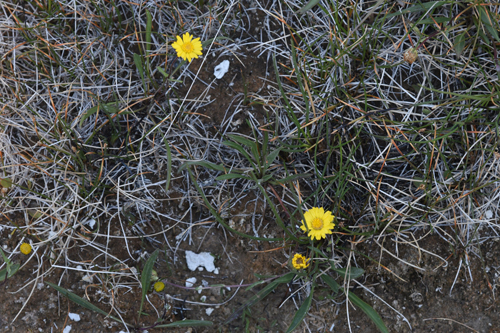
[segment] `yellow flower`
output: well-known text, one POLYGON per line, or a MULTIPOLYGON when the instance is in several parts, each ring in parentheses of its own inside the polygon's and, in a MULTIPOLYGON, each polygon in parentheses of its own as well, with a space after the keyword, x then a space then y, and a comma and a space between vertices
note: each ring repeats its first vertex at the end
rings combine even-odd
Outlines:
POLYGON ((326 237, 327 234, 332 234, 332 230, 336 224, 333 223, 334 217, 330 211, 325 212, 323 208, 314 207, 304 213, 305 222, 303 221, 300 227, 304 232, 308 232, 308 235, 313 241, 315 237, 318 241, 319 240, 326 237))
POLYGON ((176 35, 177 41, 172 44, 172 47, 177 51, 177 55, 185 60, 191 61, 194 58, 198 58, 198 56, 202 55, 202 46, 200 38, 192 39, 193 37, 189 33, 185 33, 182 38, 176 35))
POLYGON ((22 254, 28 255, 32 250, 32 248, 30 244, 26 243, 22 243, 20 246, 20 250, 22 254))
POLYGON ((306 259, 303 255, 296 253, 298 254, 295 254, 292 260, 292 264, 295 269, 303 269, 309 266, 310 257, 309 259, 306 259))
POLYGON ((155 283, 154 286, 155 291, 160 292, 164 290, 165 286, 165 284, 163 282, 159 281, 155 283))

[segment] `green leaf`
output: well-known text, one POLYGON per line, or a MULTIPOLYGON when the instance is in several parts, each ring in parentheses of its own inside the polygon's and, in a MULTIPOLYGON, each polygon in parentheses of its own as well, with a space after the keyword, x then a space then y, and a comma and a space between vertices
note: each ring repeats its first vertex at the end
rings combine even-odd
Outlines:
POLYGON ((462 53, 465 47, 465 39, 466 31, 464 31, 464 32, 456 37, 454 46, 457 56, 460 56, 462 53))
POLYGON ((222 165, 218 165, 210 162, 202 161, 186 161, 179 169, 179 171, 182 171, 188 167, 192 165, 197 165, 205 167, 210 169, 219 171, 224 172, 226 172, 226 170, 222 165))
POLYGON ((117 102, 112 102, 110 103, 99 103, 98 105, 91 108, 87 110, 85 114, 81 117, 79 125, 81 127, 84 121, 93 114, 97 112, 99 110, 104 110, 102 111, 109 114, 113 113, 117 113, 121 110, 116 106, 117 102))
POLYGON ((20 264, 14 263, 16 264, 7 264, 7 267, 0 270, 0 282, 4 281, 6 277, 9 278, 13 276, 19 269, 20 268, 20 264))
POLYGON ((150 285, 151 281, 151 278, 153 267, 159 253, 159 249, 156 249, 151 255, 146 262, 143 269, 141 276, 142 294, 140 307, 139 309, 139 313, 141 313, 146 294, 149 290, 150 285))
POLYGON ((95 312, 99 313, 116 321, 124 324, 128 326, 131 326, 120 319, 109 314, 86 300, 58 285, 45 281, 45 283, 54 289, 59 292, 64 296, 75 303, 85 308, 95 312))
POLYGON ((480 18, 485 27, 488 31, 496 40, 500 42, 500 39, 496 28, 494 27, 493 26, 494 22, 490 15, 489 11, 488 11, 482 6, 477 6, 478 10, 480 14, 480 18))
POLYGON ((322 280, 331 288, 334 293, 338 293, 340 287, 336 281, 331 277, 328 275, 325 274, 321 275, 322 280))
POLYGON ((397 16, 410 13, 423 11, 427 11, 431 8, 435 8, 435 9, 445 4, 455 2, 453 1, 428 1, 430 2, 420 3, 418 4, 409 8, 387 15, 386 18, 390 18, 394 16, 397 16))
POLYGON ((338 273, 343 277, 348 280, 356 279, 357 278, 363 275, 365 271, 361 268, 355 267, 350 267, 350 269, 344 268, 336 268, 332 267, 332 271, 333 270, 338 273))
POLYGON ((310 0, 307 4, 298 11, 298 13, 303 14, 314 7, 315 6, 321 1, 319 0, 310 0))
POLYGON ((217 181, 224 180, 232 179, 237 178, 241 178, 249 180, 251 180, 251 178, 247 176, 241 174, 229 173, 231 174, 227 174, 221 175, 217 177, 216 178, 217 181))
POLYGON ((379 330, 383 333, 389 333, 389 332, 385 324, 377 312, 369 305, 362 300, 352 292, 348 292, 348 297, 353 304, 357 306, 372 320, 379 330))
POLYGON ((169 144, 166 139, 167 138, 164 138, 164 142, 167 152, 167 175, 165 191, 168 191, 170 183, 172 167, 172 161, 171 150, 169 144))
POLYGON ((266 169, 272 164, 279 154, 281 150, 281 148, 278 148, 272 152, 266 157, 265 162, 266 169))
POLYGON ((12 185, 12 180, 9 178, 5 178, 1 179, 0 177, 0 186, 4 188, 10 188, 12 185))
POLYGON ((237 142, 247 146, 247 147, 251 148, 257 145, 256 144, 254 141, 253 141, 243 137, 236 135, 228 135, 230 138, 237 142))
POLYGON ((294 317, 291 324, 287 330, 286 333, 290 333, 291 332, 300 324, 307 314, 311 305, 312 299, 313 297, 314 287, 312 287, 309 295, 306 299, 302 304, 297 312, 294 317))
POLYGON ((243 312, 247 308, 260 301, 266 297, 270 293, 281 283, 287 283, 291 281, 294 277, 295 273, 291 272, 277 279, 270 283, 255 295, 249 299, 246 303, 239 307, 224 323, 225 325, 238 318, 243 312))
POLYGON ((152 17, 150 12, 146 9, 147 22, 146 29, 146 50, 149 51, 151 47, 151 42, 152 24, 152 17))
POLYGON ((161 328, 180 327, 191 327, 196 326, 200 327, 205 326, 212 326, 214 322, 209 321, 197 320, 184 320, 182 321, 177 321, 173 323, 167 324, 161 324, 154 327, 157 328, 161 328))

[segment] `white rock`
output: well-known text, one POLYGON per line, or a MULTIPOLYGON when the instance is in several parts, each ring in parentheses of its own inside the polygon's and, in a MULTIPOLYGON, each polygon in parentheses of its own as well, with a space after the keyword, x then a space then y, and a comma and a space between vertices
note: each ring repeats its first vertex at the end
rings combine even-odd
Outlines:
POLYGON ((487 219, 491 219, 493 216, 493 212, 491 210, 487 210, 485 213, 485 215, 487 219))
POLYGON ((221 79, 228 71, 230 62, 228 60, 224 60, 218 65, 214 68, 214 74, 217 79, 221 79))
POLYGON ((200 301, 203 302, 205 302, 207 298, 208 297, 204 295, 200 297, 200 301))
POLYGON ((219 268, 215 268, 213 272, 215 274, 219 274, 219 268))
POLYGON ((63 333, 69 333, 71 331, 72 327, 73 326, 69 325, 65 327, 63 331, 63 333))
POLYGON ((84 275, 82 278, 82 281, 89 283, 92 283, 92 276, 91 276, 87 274, 88 275, 84 275))
POLYGON ((79 319, 81 319, 79 314, 73 313, 68 313, 69 318, 74 321, 77 322, 81 320, 79 319))
POLYGON ((211 314, 214 310, 214 308, 208 308, 206 309, 206 313, 209 317, 211 314))
POLYGON ((191 271, 195 271, 198 267, 202 266, 203 267, 209 272, 213 272, 215 270, 214 261, 215 258, 209 253, 207 252, 203 252, 199 254, 197 254, 191 251, 186 251, 186 260, 188 267, 191 271))
POLYGON ((185 285, 187 286, 185 287, 191 287, 196 283, 197 279, 194 277, 186 279, 185 285))

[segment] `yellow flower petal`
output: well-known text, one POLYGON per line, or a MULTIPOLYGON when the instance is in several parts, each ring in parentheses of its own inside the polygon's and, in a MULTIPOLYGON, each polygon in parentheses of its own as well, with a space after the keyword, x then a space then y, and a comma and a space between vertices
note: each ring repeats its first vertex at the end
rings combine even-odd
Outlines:
POLYGON ((292 260, 292 264, 295 269, 303 269, 308 267, 309 265, 310 258, 308 259, 306 259, 303 255, 296 253, 298 254, 295 254, 292 260))
POLYGON ((308 236, 313 240, 315 239, 319 240, 326 237, 327 234, 333 234, 332 228, 333 229, 335 225, 333 222, 334 218, 333 214, 329 211, 325 212, 323 208, 314 207, 304 213, 304 220, 302 220, 302 225, 299 227, 305 232, 307 232, 308 236))
POLYGON ((172 43, 172 47, 176 50, 177 56, 185 60, 192 61, 192 59, 197 58, 202 54, 202 46, 201 42, 199 38, 194 39, 189 33, 185 33, 182 37, 176 35, 176 42, 172 43))

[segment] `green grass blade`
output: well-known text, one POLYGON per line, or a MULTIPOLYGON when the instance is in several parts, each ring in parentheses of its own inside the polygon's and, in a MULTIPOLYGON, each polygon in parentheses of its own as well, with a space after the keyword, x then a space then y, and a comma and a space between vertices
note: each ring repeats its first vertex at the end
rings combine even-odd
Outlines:
POLYGON ((334 293, 338 293, 340 287, 336 281, 331 277, 329 275, 323 274, 322 276, 321 274, 321 279, 331 288, 334 293))
POLYGON ((15 263, 17 264, 12 264, 9 266, 8 266, 10 270, 9 273, 7 267, 1 270, 0 271, 0 282, 4 281, 6 277, 6 275, 8 275, 7 278, 9 278, 13 276, 19 269, 20 268, 20 264, 19 264, 15 263))
POLYGON ((314 7, 315 6, 321 1, 319 0, 310 0, 307 4, 298 11, 298 13, 303 14, 314 7))
POLYGON ((450 3, 455 1, 431 1, 424 3, 420 3, 416 5, 406 9, 390 14, 386 16, 386 19, 395 16, 397 16, 405 14, 429 10, 431 8, 437 8, 445 4, 450 3))
POLYGON ((496 28, 494 27, 493 26, 494 22, 490 14, 484 7, 480 6, 478 6, 478 12, 479 10, 481 20, 484 25, 490 34, 498 41, 500 41, 500 39, 496 28))
POLYGON ((163 328, 184 327, 201 327, 212 326, 213 322, 209 321, 197 320, 185 320, 181 321, 177 321, 173 323, 167 324, 162 324, 154 327, 157 328, 163 328))
POLYGON ((311 305, 312 300, 314 291, 314 287, 312 287, 309 295, 306 299, 302 304, 297 312, 294 317, 291 324, 287 330, 286 333, 290 333, 291 332, 300 324, 307 314, 311 305))
POLYGON ((378 313, 369 305, 362 300, 352 292, 349 292, 348 295, 349 300, 355 305, 359 307, 374 323, 377 327, 382 333, 389 333, 389 332, 385 324, 378 313))
POLYGON ((95 312, 99 313, 116 321, 124 324, 128 326, 131 326, 120 319, 111 315, 104 311, 99 308, 88 301, 69 291, 64 288, 52 283, 44 281, 45 283, 54 289, 73 302, 85 308, 95 312))
POLYGON ((145 298, 150 286, 151 280, 151 276, 154 264, 156 260, 159 253, 159 249, 156 249, 147 260, 142 272, 141 276, 142 294, 140 307, 139 311, 139 315, 142 311, 142 309, 145 298))
POLYGON ((210 162, 204 161, 188 161, 181 165, 180 169, 179 167, 179 172, 184 170, 193 165, 197 165, 214 170, 220 171, 223 172, 227 172, 227 171, 222 165, 218 165, 210 162))
POLYGON ((216 178, 217 181, 224 180, 234 179, 237 178, 241 178, 249 180, 251 180, 251 178, 244 175, 232 173, 228 174, 221 175, 217 177, 216 178))
POLYGON ((344 268, 333 268, 331 269, 338 273, 344 278, 348 280, 349 280, 355 279, 360 277, 365 273, 364 269, 356 267, 350 267, 350 269, 344 268))
POLYGON ((138 54, 134 53, 133 57, 135 65, 136 65, 137 69, 139 72, 144 87, 144 91, 147 92, 146 84, 145 83, 144 70, 141 56, 138 54))
MULTIPOLYGON (((152 17, 150 12, 148 11, 150 10, 146 10, 147 21, 146 30, 146 50, 149 51, 150 51, 151 47, 151 42, 152 24, 152 17)), ((148 55, 148 53, 145 54, 148 55)))
POLYGON ((461 55, 465 47, 465 37, 467 32, 465 31, 456 37, 454 46, 456 54, 459 56, 461 55))
POLYGON ((272 164, 279 154, 281 150, 281 147, 271 152, 265 159, 265 169, 266 169, 272 164))
POLYGON ((167 175, 165 191, 168 191, 170 183, 172 168, 172 159, 171 150, 169 145, 166 139, 164 137, 164 141, 167 152, 167 175))

